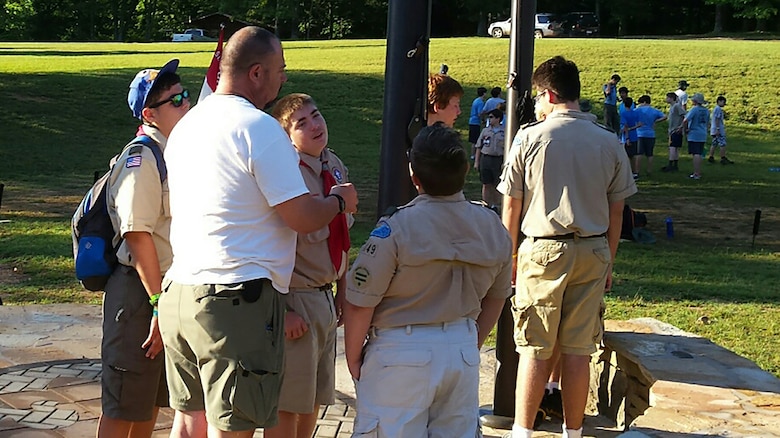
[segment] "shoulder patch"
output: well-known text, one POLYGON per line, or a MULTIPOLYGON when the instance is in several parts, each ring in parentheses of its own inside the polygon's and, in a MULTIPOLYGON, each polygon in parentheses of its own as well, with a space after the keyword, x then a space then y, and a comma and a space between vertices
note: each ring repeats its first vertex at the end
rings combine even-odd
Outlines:
POLYGON ((140 167, 142 163, 142 157, 140 154, 132 155, 126 159, 125 168, 129 168, 140 167))
POLYGON ((144 146, 140 145, 135 145, 130 148, 128 154, 130 156, 134 155, 138 155, 142 154, 144 146))
POLYGON ((376 237, 382 239, 389 237, 391 234, 391 229, 388 223, 382 220, 377 225, 377 226, 370 234, 371 237, 376 237))
POLYGON ((521 126, 520 129, 521 130, 531 127, 543 122, 545 120, 536 120, 538 121, 534 121, 521 126))

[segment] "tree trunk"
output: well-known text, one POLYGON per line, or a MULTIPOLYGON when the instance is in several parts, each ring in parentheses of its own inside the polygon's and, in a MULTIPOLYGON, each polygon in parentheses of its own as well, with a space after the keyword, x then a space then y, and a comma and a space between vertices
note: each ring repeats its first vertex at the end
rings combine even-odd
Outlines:
POLYGON ((715 21, 713 31, 714 34, 719 34, 723 32, 723 4, 717 3, 715 6, 715 21))
POLYGON ((756 26, 756 30, 760 32, 766 31, 767 27, 767 19, 763 18, 758 18, 757 21, 756 26))

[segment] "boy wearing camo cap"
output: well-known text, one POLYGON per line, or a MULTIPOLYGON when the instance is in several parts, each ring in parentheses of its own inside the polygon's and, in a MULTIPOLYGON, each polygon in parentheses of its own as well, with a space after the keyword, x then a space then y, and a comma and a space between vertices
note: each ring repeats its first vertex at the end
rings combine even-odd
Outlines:
POLYGON ((461 438, 480 436, 478 416, 479 348, 494 325, 511 290, 511 241, 498 216, 483 205, 467 201, 462 191, 468 169, 468 158, 457 132, 439 123, 422 129, 409 152, 411 178, 420 195, 408 204, 381 218, 360 252, 348 274, 345 308, 345 352, 350 373, 356 382, 357 412, 353 436, 406 437, 431 436, 461 438))
MULTIPOLYGON (((335 403, 335 355, 336 327, 341 314, 345 283, 344 275, 348 262, 349 237, 348 228, 353 222, 352 214, 339 214, 329 225, 310 233, 298 233, 296 247, 296 259, 286 302, 285 329, 285 367, 279 402, 279 425, 264 430, 265 438, 308 438, 313 435, 320 405, 329 405, 335 403), (336 282, 335 301, 331 285, 336 282)), ((328 147, 328 130, 326 122, 312 97, 306 94, 294 93, 284 97, 275 104, 272 113, 288 134, 300 158, 299 169, 311 194, 325 196, 333 185, 348 182, 347 169, 341 160, 328 147)))

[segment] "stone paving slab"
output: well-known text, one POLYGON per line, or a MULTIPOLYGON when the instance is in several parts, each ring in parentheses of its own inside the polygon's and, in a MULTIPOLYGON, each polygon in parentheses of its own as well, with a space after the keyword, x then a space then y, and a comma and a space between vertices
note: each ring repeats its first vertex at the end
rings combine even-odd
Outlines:
MULTIPOLYGON (((94 436, 100 411, 100 363, 99 359, 101 327, 100 306, 62 304, 56 305, 0 306, 0 438, 80 438, 94 436)), ((351 435, 355 412, 354 386, 347 370, 343 352, 343 331, 339 330, 336 379, 337 403, 321 410, 314 438, 345 438, 351 435)), ((492 348, 482 352, 480 395, 480 403, 487 406, 492 402, 495 357, 492 348)), ((587 417, 585 437, 611 438, 619 434, 602 417, 587 417)), ((168 437, 174 413, 169 409, 161 409, 153 438, 168 437)), ((537 438, 560 437, 561 423, 549 422, 533 435, 537 438)), ((485 438, 501 438, 506 431, 483 428, 485 438)), ((258 430, 253 437, 263 437, 263 430, 258 430)))

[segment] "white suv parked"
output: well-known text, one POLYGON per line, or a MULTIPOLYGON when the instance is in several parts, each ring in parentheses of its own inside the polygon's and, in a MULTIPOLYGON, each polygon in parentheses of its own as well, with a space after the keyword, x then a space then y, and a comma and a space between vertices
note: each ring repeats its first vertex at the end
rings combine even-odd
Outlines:
MULTIPOLYGON (((535 14, 534 38, 552 37, 562 35, 562 29, 560 23, 556 22, 554 14, 544 13, 535 14)), ((488 34, 496 38, 501 38, 505 36, 509 36, 511 32, 511 17, 508 20, 491 23, 488 27, 488 34)))

